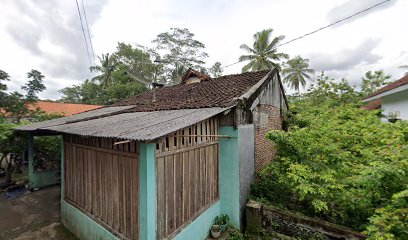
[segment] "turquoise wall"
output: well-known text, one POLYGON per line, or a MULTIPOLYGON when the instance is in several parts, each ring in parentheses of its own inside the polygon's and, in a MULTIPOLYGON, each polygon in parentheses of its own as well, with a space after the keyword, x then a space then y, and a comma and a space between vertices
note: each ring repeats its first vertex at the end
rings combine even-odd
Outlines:
POLYGON ((220 214, 220 201, 217 201, 217 202, 204 212, 190 224, 172 239, 179 240, 196 240, 203 240, 207 238, 209 234, 209 230, 212 225, 214 220, 216 216, 220 214))
POLYGON ((29 134, 28 139, 28 156, 29 164, 28 162, 29 168, 29 183, 30 187, 35 188, 43 187, 56 184, 58 183, 57 171, 56 170, 40 172, 35 172, 34 169, 33 165, 34 145, 34 138, 32 134, 29 134))
POLYGON ((232 126, 225 126, 220 128, 220 135, 232 136, 232 138, 220 138, 220 199, 221 214, 227 214, 230 218, 230 222, 235 228, 240 228, 240 174, 239 163, 238 134, 238 130, 232 126))
POLYGON ((156 212, 157 207, 156 200, 156 185, 155 162, 155 143, 141 143, 140 148, 140 239, 147 240, 156 240, 156 220, 157 216, 156 212))
POLYGON ((61 216, 63 225, 73 233, 81 240, 117 240, 119 239, 106 229, 87 216, 79 210, 62 199, 61 204, 61 216))

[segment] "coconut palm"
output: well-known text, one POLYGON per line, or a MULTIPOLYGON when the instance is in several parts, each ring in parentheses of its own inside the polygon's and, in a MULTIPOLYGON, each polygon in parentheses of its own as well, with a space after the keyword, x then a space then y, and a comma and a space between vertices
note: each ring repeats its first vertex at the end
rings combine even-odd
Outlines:
POLYGON ((109 53, 105 54, 107 55, 103 54, 98 57, 100 64, 100 65, 91 66, 90 69, 91 72, 96 72, 101 74, 99 75, 98 75, 91 79, 95 80, 95 79, 100 81, 104 86, 107 86, 113 83, 112 78, 112 72, 115 71, 118 64, 114 56, 109 56, 109 53))
POLYGON ((302 57, 298 56, 294 58, 287 61, 284 65, 284 69, 282 71, 282 75, 283 73, 284 77, 283 81, 287 84, 292 88, 297 91, 300 96, 300 86, 304 87, 306 84, 306 79, 310 79, 312 77, 308 74, 312 74, 315 72, 314 70, 309 68, 309 59, 303 59, 302 57))
MULTIPOLYGON (((408 65, 401 65, 403 66, 399 66, 399 68, 406 69, 408 70, 408 65)), ((405 76, 408 76, 408 72, 407 73, 406 71, 405 76)))
POLYGON ((276 67, 280 69, 279 61, 283 59, 288 59, 289 56, 286 54, 278 52, 277 47, 280 41, 284 39, 284 36, 280 36, 276 37, 271 40, 271 35, 274 29, 268 29, 255 33, 253 36, 254 40, 252 48, 245 44, 244 44, 239 47, 249 53, 248 55, 242 55, 239 57, 239 61, 251 61, 242 68, 242 72, 246 72, 250 70, 254 71, 261 70, 269 69, 273 67, 276 67))

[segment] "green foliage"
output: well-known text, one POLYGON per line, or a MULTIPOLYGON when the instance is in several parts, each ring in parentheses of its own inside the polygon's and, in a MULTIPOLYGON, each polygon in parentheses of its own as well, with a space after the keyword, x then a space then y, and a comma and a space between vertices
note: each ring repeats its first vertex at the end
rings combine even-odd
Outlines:
POLYGON ((315 72, 314 70, 309 68, 309 59, 304 59, 299 56, 289 60, 284 64, 284 69, 283 67, 282 73, 284 76, 283 82, 287 84, 292 88, 300 93, 300 86, 304 87, 306 84, 306 80, 311 78, 310 74, 312 74, 315 72))
POLYGON ((221 63, 220 62, 216 62, 212 67, 208 69, 208 71, 211 75, 212 77, 217 78, 222 76, 223 70, 221 66, 221 63))
POLYGON ((271 39, 271 35, 274 29, 266 29, 253 34, 253 43, 251 48, 245 44, 241 45, 240 48, 248 53, 247 55, 242 55, 239 57, 239 61, 251 61, 242 68, 242 72, 263 70, 267 69, 271 69, 273 67, 281 68, 279 61, 283 59, 288 59, 289 55, 282 53, 278 52, 277 45, 285 38, 282 35, 271 39))
POLYGON ((214 224, 217 225, 225 225, 229 223, 229 219, 230 220, 228 215, 226 214, 222 214, 218 216, 217 215, 214 221, 214 224))
POLYGON ((370 225, 366 229, 365 233, 368 235, 368 239, 379 240, 407 239, 408 239, 408 185, 405 190, 402 191, 393 195, 391 203, 382 208, 377 209, 374 216, 370 217, 370 225))
POLYGON ((183 75, 189 68, 193 68, 199 70, 203 69, 204 61, 209 55, 204 51, 205 47, 203 43, 193 38, 195 35, 186 28, 171 28, 170 31, 158 34, 155 40, 151 41, 157 45, 157 50, 163 52, 163 58, 161 66, 164 74, 170 83, 176 84, 180 82, 183 75))
POLYGON ((226 240, 245 240, 245 236, 237 230, 235 228, 234 230, 230 232, 228 238, 227 236, 226 240))
POLYGON ((392 124, 382 122, 378 116, 380 111, 367 111, 359 108, 361 94, 357 92, 344 80, 337 83, 322 75, 315 86, 300 100, 295 100, 291 107, 292 112, 287 122, 288 132, 280 131, 270 131, 266 137, 276 144, 280 156, 264 169, 259 176, 259 180, 252 188, 252 197, 281 207, 300 211, 308 215, 317 217, 358 230, 368 229, 371 235, 387 233, 394 230, 399 232, 395 239, 404 239, 399 230, 405 220, 397 216, 406 210, 399 208, 394 199, 396 194, 407 190, 408 182, 408 123, 403 121, 392 124), (373 227, 385 223, 394 226, 387 230, 373 227))
POLYGON ((23 86, 21 88, 27 92, 26 97, 25 95, 26 101, 31 102, 38 100, 37 94, 42 91, 46 89, 45 84, 44 86, 43 80, 45 77, 42 73, 36 70, 31 70, 31 71, 27 73, 28 82, 23 86))
POLYGON ((391 79, 391 75, 386 75, 382 70, 378 70, 373 72, 371 71, 366 72, 362 80, 361 90, 363 94, 368 95, 374 92, 383 86, 388 84, 387 80, 391 79))

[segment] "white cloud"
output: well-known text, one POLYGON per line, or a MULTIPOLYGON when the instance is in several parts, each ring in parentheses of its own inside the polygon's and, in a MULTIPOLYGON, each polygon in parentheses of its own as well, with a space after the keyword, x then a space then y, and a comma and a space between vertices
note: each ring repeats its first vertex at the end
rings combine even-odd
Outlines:
MULTIPOLYGON (((251 44, 253 33, 266 28, 273 28, 276 35, 286 35, 287 41, 380 1, 363 0, 359 1, 343 0, 333 1, 317 0, 311 1, 289 0, 256 0, 252 1, 240 0, 199 0, 195 1, 173 0, 161 0, 139 1, 130 0, 114 1, 84 0, 91 29, 93 44, 97 55, 114 51, 119 41, 135 44, 149 45, 158 33, 166 31, 171 27, 186 27, 194 33, 197 39, 204 43, 210 56, 207 61, 208 67, 218 60, 224 65, 236 62, 242 52, 238 47, 243 43, 251 44)), ((62 1, 46 0, 40 1, 4 0, 0 12, 0 50, 7 58, 0 58, 0 69, 8 71, 14 80, 9 85, 10 89, 17 89, 25 82, 25 73, 34 68, 42 71, 47 78, 46 82, 48 90, 39 96, 46 98, 58 98, 58 89, 82 81, 90 75, 88 69, 89 63, 84 44, 75 1, 62 1)), ((403 31, 403 23, 408 22, 408 16, 405 12, 408 7, 408 1, 394 1, 379 8, 334 28, 325 30, 306 38, 281 47, 280 51, 309 58, 311 63, 318 68, 332 69, 328 73, 337 77, 346 76, 357 83, 366 70, 384 69, 399 78, 404 71, 397 66, 408 63, 408 57, 406 45, 408 41, 408 32, 403 31)), ((237 64, 224 70, 226 74, 239 72, 243 64, 237 64)))

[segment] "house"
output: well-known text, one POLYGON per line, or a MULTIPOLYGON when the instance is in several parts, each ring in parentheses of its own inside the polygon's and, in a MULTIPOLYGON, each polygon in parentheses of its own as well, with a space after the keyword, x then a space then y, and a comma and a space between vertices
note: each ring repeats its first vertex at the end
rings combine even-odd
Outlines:
POLYGON ((394 82, 387 85, 373 93, 363 99, 363 101, 369 103, 369 108, 380 107, 385 115, 384 122, 388 119, 397 119, 408 120, 408 76, 404 76, 404 77, 394 82))
POLYGON ((62 223, 81 239, 205 239, 216 215, 228 214, 231 224, 238 228, 242 227, 244 208, 254 176, 255 169, 260 169, 275 156, 271 143, 265 140, 265 133, 271 129, 280 129, 288 106, 279 74, 277 69, 223 76, 218 78, 212 78, 190 69, 178 85, 165 87, 128 98, 110 106, 67 117, 21 127, 17 130, 29 133, 29 155, 31 160, 33 153, 33 135, 59 134, 63 136, 62 163, 62 196, 61 205, 62 223))

